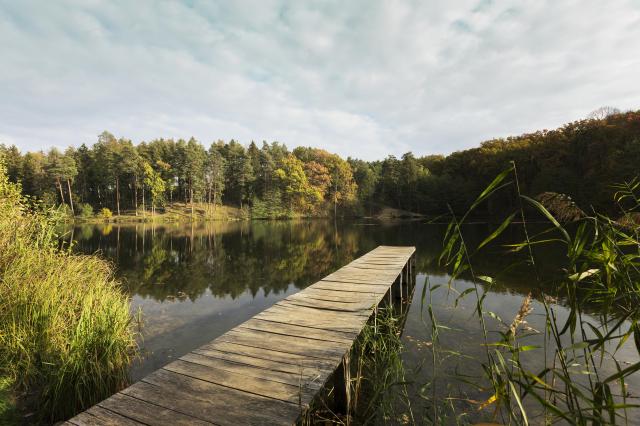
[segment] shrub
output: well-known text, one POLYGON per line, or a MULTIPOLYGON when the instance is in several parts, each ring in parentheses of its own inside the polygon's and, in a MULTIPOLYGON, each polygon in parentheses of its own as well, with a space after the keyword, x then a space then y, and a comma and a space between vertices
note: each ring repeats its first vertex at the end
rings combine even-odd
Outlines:
POLYGON ((86 218, 92 217, 94 213, 93 208, 90 204, 86 203, 79 203, 76 208, 79 217, 86 218))
POLYGON ((102 208, 100 214, 104 219, 108 219, 112 217, 113 215, 110 209, 106 208, 102 208))
POLYGON ((8 183, 4 167, 0 162, 0 377, 7 377, 19 395, 23 393, 35 396, 33 408, 41 419, 50 422, 69 417, 107 397, 126 384, 130 362, 136 351, 135 335, 132 329, 129 300, 114 277, 111 265, 95 256, 78 256, 57 249, 53 223, 47 215, 28 211, 18 185, 8 183))

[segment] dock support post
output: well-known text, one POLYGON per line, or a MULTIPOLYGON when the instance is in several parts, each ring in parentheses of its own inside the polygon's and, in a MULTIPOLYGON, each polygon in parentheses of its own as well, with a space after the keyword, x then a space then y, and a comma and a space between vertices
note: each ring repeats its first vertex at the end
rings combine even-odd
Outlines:
POLYGON ((378 309, 377 305, 374 309, 374 334, 376 334, 378 333, 377 320, 377 315, 378 309))
POLYGON ((336 412, 346 415, 348 419, 350 414, 351 392, 351 380, 350 357, 350 351, 344 357, 338 368, 334 374, 334 403, 336 412))
POLYGON ((399 312, 401 316, 403 313, 403 291, 404 271, 404 267, 400 275, 399 282, 398 296, 397 299, 399 299, 399 312))

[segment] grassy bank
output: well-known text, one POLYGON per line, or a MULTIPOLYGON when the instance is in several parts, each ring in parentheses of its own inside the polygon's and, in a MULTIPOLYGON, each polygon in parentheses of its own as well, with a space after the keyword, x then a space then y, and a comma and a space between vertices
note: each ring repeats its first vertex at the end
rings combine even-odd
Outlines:
MULTIPOLYGON (((218 205, 214 208, 211 204, 203 203, 194 203, 193 210, 190 204, 180 203, 170 203, 152 213, 150 210, 122 210, 120 216, 108 209, 94 212, 94 208, 89 208, 89 214, 83 214, 87 209, 79 209, 81 213, 72 218, 69 208, 65 211, 69 219, 79 223, 135 223, 150 222, 171 223, 217 221, 262 220, 315 219, 326 219, 332 217, 332 211, 318 212, 314 214, 305 214, 283 209, 275 210, 266 208, 259 203, 251 207, 247 206, 242 208, 225 205, 218 205)), ((358 214, 352 212, 345 217, 356 218, 373 219, 382 221, 411 220, 423 219, 425 216, 409 211, 391 208, 383 205, 378 205, 358 214)))
POLYGON ((160 222, 166 223, 177 222, 206 221, 228 221, 245 220, 250 218, 250 214, 249 210, 230 206, 216 206, 214 209, 211 205, 204 203, 194 203, 193 211, 190 204, 178 203, 173 203, 167 205, 161 209, 157 209, 154 214, 149 210, 122 210, 120 216, 110 210, 104 211, 98 211, 94 214, 86 215, 78 215, 70 219, 82 223, 127 223, 160 222))
POLYGON ((33 420, 49 422, 66 418, 108 396, 126 384, 128 368, 135 353, 135 337, 131 327, 130 305, 118 282, 114 280, 111 265, 95 256, 79 256, 57 250, 53 222, 49 215, 30 212, 18 186, 7 182, 4 166, 0 163, 0 376, 3 380, 0 405, 5 413, 11 413, 17 403, 19 410, 33 412, 33 420))

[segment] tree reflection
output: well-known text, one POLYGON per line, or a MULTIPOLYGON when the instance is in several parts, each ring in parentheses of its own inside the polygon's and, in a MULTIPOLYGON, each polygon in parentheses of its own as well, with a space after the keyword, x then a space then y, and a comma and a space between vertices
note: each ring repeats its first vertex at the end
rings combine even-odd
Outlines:
MULTIPOLYGON (((118 273, 131 294, 163 301, 178 299, 196 300, 208 291, 215 296, 236 298, 247 291, 255 297, 261 291, 267 294, 284 292, 291 284, 298 288, 304 288, 379 245, 413 245, 417 247, 417 271, 435 276, 445 273, 438 263, 445 226, 414 222, 382 223, 314 221, 300 221, 209 222, 182 224, 150 224, 97 226, 93 227, 85 225, 75 230, 76 250, 85 253, 99 253, 111 260, 118 266, 118 273)), ((518 241, 520 237, 515 228, 512 233, 506 232, 504 238, 482 253, 477 272, 500 277, 499 285, 491 290, 528 293, 530 283, 521 277, 527 276, 527 264, 515 269, 507 267, 513 264, 513 255, 504 256, 506 242, 518 241)), ((491 225, 477 225, 468 232, 469 244, 473 244, 473 239, 481 240, 491 225)), ((547 257, 556 261, 544 264, 556 268, 560 257, 551 251, 547 257)))

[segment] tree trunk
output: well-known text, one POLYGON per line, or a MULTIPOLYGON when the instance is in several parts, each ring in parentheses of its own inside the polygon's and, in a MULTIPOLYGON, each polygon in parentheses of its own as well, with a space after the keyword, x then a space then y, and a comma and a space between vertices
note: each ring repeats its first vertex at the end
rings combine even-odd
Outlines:
POLYGON ((117 214, 119 217, 120 213, 120 202, 119 183, 119 179, 120 178, 116 177, 116 202, 117 214))
POLYGON ((61 196, 61 203, 64 204, 65 202, 64 194, 63 191, 60 179, 58 178, 56 178, 56 182, 61 196))
POLYGON ((138 216, 138 205, 137 180, 137 176, 138 175, 134 176, 134 199, 135 215, 138 216))
POLYGON ((142 189, 142 202, 143 216, 146 216, 145 196, 145 189, 143 184, 142 189))
POLYGON ((213 183, 209 182, 208 186, 207 203, 208 207, 207 209, 209 214, 210 214, 212 210, 211 201, 212 201, 211 196, 212 188, 212 184, 213 183))
POLYGON ((334 187, 334 218, 337 218, 337 180, 334 187))
POLYGON ((68 180, 67 178, 67 183, 69 198, 70 205, 72 213, 72 216, 75 216, 74 207, 73 203, 71 187, 69 178, 68 180))
POLYGON ((190 188, 189 193, 190 197, 191 211, 192 220, 193 219, 194 213, 193 193, 193 189, 191 186, 190 188))

